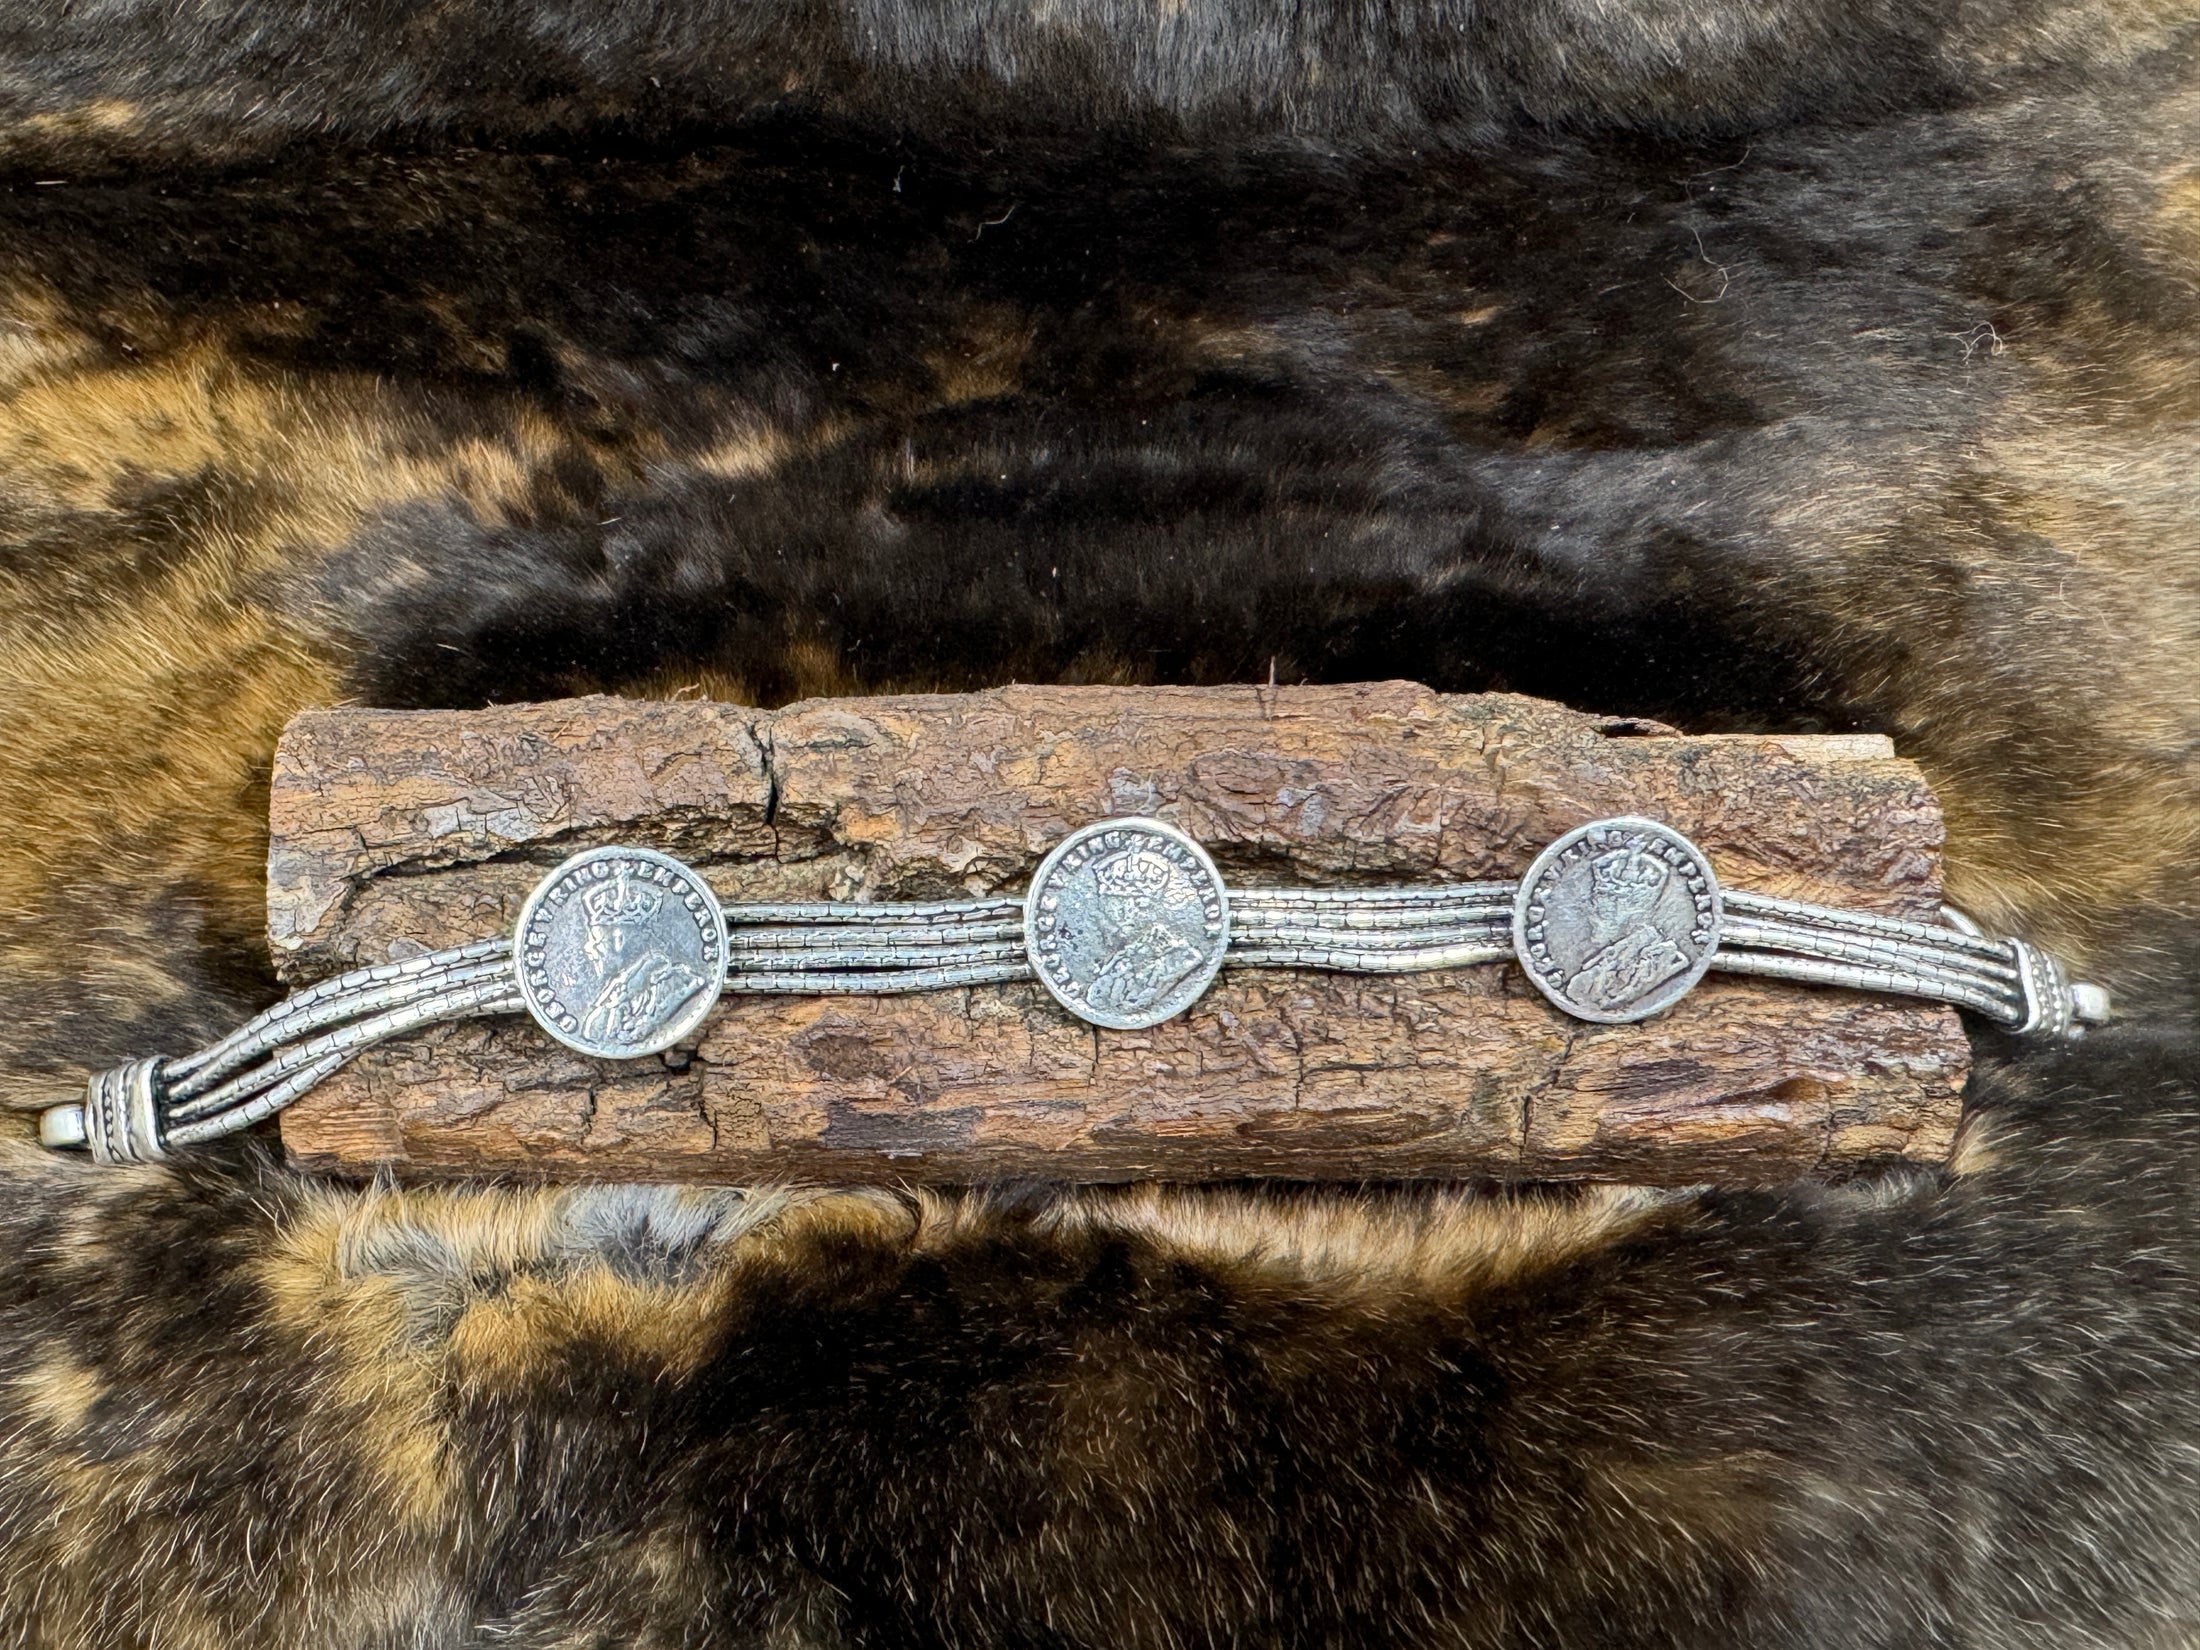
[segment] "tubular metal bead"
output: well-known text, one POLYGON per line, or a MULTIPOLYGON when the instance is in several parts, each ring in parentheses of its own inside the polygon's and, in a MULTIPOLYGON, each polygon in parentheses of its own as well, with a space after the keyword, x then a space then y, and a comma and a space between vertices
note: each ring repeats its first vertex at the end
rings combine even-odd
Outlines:
POLYGON ((893 995, 965 986, 1026 980, 1033 978, 1027 957, 1013 961, 957 967, 907 969, 869 974, 800 972, 729 975, 724 988, 729 995, 893 995))
POLYGON ((326 1056, 231 1109, 175 1125, 169 1132, 170 1141, 180 1148, 209 1141, 242 1130, 312 1088, 345 1064, 355 1051, 348 1050, 326 1056), (277 1104, 258 1114, 252 1110, 276 1094, 282 1097, 277 1104))
POLYGON ((1339 933, 1411 935, 1415 933, 1480 924, 1510 923, 1513 907, 1485 904, 1432 907, 1416 910, 1362 912, 1355 909, 1296 908, 1290 909, 1244 908, 1232 902, 1233 929, 1296 927, 1339 933))
POLYGON ((965 945, 987 940, 1020 939, 1025 928, 1021 919, 1013 920, 986 920, 958 924, 902 925, 841 924, 816 926, 784 925, 741 929, 729 932, 729 950, 736 954, 757 951, 858 947, 869 943, 890 943, 897 947, 965 945))
POLYGON ((2011 986, 2019 981, 2010 944, 2004 940, 1997 956, 1967 945, 1950 946, 1933 939, 1838 934, 1830 930, 1808 930, 1782 922, 1765 925, 1784 944, 1794 944, 1803 933, 1815 936, 1803 943, 1819 948, 1839 943, 1875 947, 1906 958, 1929 960, 1933 966, 1964 972, 2011 986))
POLYGON ((295 993, 239 1026, 220 1040, 172 1063, 171 1074, 179 1079, 196 1074, 206 1066, 223 1059, 238 1045, 327 999, 355 990, 408 979, 510 953, 509 937, 498 937, 391 963, 360 968, 318 982, 295 993))
POLYGON ((174 1093, 186 1099, 206 1092, 220 1076, 311 1032, 480 980, 509 976, 510 967, 508 956, 486 961, 445 965, 436 971, 385 984, 368 986, 340 995, 326 997, 262 1029, 254 1038, 233 1044, 218 1060, 202 1063, 187 1082, 177 1084, 174 1093))
POLYGON ((522 1006, 517 986, 506 979, 491 979, 464 986, 402 1006, 279 1050, 266 1061, 194 1100, 190 1115, 195 1119, 233 1105, 293 1072, 339 1050, 357 1050, 398 1032, 454 1016, 457 1010, 490 1001, 515 1012, 522 1006))
POLYGON ((828 972, 936 968, 983 964, 1023 958, 1026 952, 1021 939, 1013 942, 995 941, 959 946, 917 947, 875 946, 812 950, 801 948, 745 953, 733 960, 734 972, 742 976, 775 971, 828 972))
POLYGON ((1883 934, 1952 948, 1997 961, 2008 960, 2007 942, 1965 932, 1954 926, 1831 908, 1738 890, 1722 889, 1724 910, 1740 915, 1793 922, 1806 926, 1852 933, 1883 934))
POLYGON ((1787 954, 1740 949, 1720 951, 1713 967, 1724 967, 1727 958, 1735 961, 1725 972, 1770 975, 1774 965, 1789 964, 1814 971, 1781 976, 1915 997, 1929 997, 1971 1007, 1992 1002, 1996 1019, 2018 1013, 2019 996, 2014 990, 1972 978, 1926 969, 1880 964, 1858 964, 1787 954), (1838 971, 1846 971, 1845 977, 1835 978, 1838 971))
POLYGON ((1262 967, 1307 968, 1353 973, 1392 974, 1440 970, 1508 960, 1514 956, 1510 936, 1505 939, 1404 951, 1386 952, 1319 947, 1249 947, 1241 952, 1233 946, 1224 967, 1262 967))
MULTIPOLYGON (((515 1011, 521 1006, 515 989, 504 986, 492 991, 478 984, 449 993, 446 998, 414 1004, 328 1034, 288 1050, 273 1060, 223 1087, 231 1092, 223 1116, 247 1103, 257 1106, 259 1097, 272 1087, 280 1087, 291 1074, 334 1056, 338 1066, 363 1049, 392 1037, 431 1023, 515 1011)), ((193 1126, 213 1119, 209 1116, 195 1119, 193 1126)))
POLYGON ((1404 930, 1361 931, 1310 924, 1232 923, 1231 946, 1309 945, 1372 951, 1396 951, 1428 949, 1510 934, 1509 916, 1502 921, 1490 920, 1432 925, 1404 930))
POLYGON ((178 1066, 194 1065, 213 1056, 263 1022, 275 1021, 330 996, 388 982, 412 978, 494 955, 508 954, 510 941, 507 937, 496 937, 389 963, 361 967, 317 982, 288 996, 216 1043, 178 1062, 178 1066))
MULTIPOLYGON (((333 1052, 235 1108, 175 1129, 169 1137, 172 1143, 181 1147, 243 1130, 275 1114, 354 1057, 366 1047, 414 1027, 408 1024, 398 1026, 333 1052)), ((513 1012, 520 1006, 516 999, 508 1002, 493 999, 457 1006, 437 1016, 439 1020, 461 1020, 513 1012)))
POLYGON ((2022 1010, 1980 987, 1913 974, 1777 955, 1719 950, 1709 965, 1715 971, 1944 1001, 1972 1009, 2007 1025, 2022 1020, 2022 1010))
POLYGON ((205 1108, 194 1103, 222 1078, 297 1037, 328 1026, 398 1006, 458 985, 509 974, 509 957, 448 967, 440 971, 321 1000, 304 1011, 262 1028, 255 1037, 236 1044, 216 1060, 207 1061, 172 1090, 171 1116, 188 1117, 205 1108))
POLYGON ((728 925, 783 924, 814 925, 844 923, 929 923, 1020 919, 1024 901, 1019 896, 1000 896, 969 900, 923 903, 801 902, 721 904, 728 925))
POLYGON ((1971 955, 1889 937, 1850 936, 1794 928, 1784 924, 1765 923, 1744 918, 1725 921, 1721 931, 1721 945, 1786 952, 1837 961, 1942 971, 1999 986, 2019 984, 2015 968, 1971 955))
POLYGON ((1508 906, 1517 895, 1518 883, 1509 881, 1427 885, 1423 887, 1263 888, 1230 891, 1232 910, 1307 906, 1330 907, 1341 906, 1369 910, 1396 909, 1450 901, 1500 903, 1508 906))

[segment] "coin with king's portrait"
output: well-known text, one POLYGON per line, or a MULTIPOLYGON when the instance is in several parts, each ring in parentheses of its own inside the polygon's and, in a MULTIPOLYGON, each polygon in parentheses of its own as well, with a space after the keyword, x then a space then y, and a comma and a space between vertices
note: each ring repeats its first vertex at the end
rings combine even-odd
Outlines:
POLYGON ((1069 1011, 1098 1026, 1125 1030, 1152 1026, 1183 1012, 1205 992, 1222 964, 1229 940, 1229 898, 1219 873, 1199 843, 1157 820, 1135 818, 1104 821, 1075 831, 1045 857, 1033 878, 1026 901, 1025 938, 1031 964, 1045 988, 1069 1011))
POLYGON ((633 1058, 667 1049, 698 1025, 720 995, 729 952, 724 917, 714 893, 696 872, 671 857, 645 849, 612 846, 575 855, 546 876, 524 904, 515 933, 515 969, 525 1006, 545 1032, 578 1051, 603 1058, 633 1058))
POLYGON ((1515 953, 1528 977, 1557 1007, 1574 1017, 1606 1024, 1638 1021, 1673 1005, 1705 975, 1717 948, 1722 916, 1720 887, 1707 859, 1685 836, 1655 821, 1633 816, 1598 821, 1565 834, 1538 855, 1521 881, 1514 912, 1515 953))

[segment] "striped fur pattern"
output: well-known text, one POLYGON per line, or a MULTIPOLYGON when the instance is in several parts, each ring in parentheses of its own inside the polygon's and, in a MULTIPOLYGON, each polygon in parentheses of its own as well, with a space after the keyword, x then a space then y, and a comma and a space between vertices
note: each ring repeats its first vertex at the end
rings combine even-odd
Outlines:
POLYGON ((0 1645, 423 1646, 2170 1646, 2200 1642, 2195 853, 2200 844, 2200 13, 2183 0, 1299 4, 1236 0, 546 2, 124 0, 0 19, 0 1104, 0 1645), (272 996, 262 933, 265 779, 276 730, 305 704, 456 705, 596 689, 743 699, 1044 680, 1221 681, 1269 677, 1513 688, 1694 727, 1890 732, 1945 798, 1957 900, 2104 977, 2138 1022, 2065 1055, 1990 1039, 1951 1168, 1756 1196, 1456 1188, 867 1192, 354 1188, 302 1180, 253 1142, 190 1165, 99 1173, 30 1148, 27 1115, 123 1057, 199 1043, 272 996))

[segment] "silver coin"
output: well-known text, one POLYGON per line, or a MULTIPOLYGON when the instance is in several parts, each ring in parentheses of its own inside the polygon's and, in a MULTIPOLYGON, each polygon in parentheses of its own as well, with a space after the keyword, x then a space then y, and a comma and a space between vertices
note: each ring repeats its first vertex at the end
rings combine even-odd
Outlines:
POLYGON ((1075 831, 1047 855, 1035 873, 1026 899, 1025 940, 1033 969, 1048 991, 1070 1012, 1098 1026, 1119 1029, 1147 1028, 1183 1012, 1205 992, 1222 964, 1229 942, 1229 903, 1221 876, 1201 845, 1174 828, 1149 818, 1107 820, 1075 831))
POLYGON ((603 1058, 632 1058, 664 1050, 696 1027, 716 1002, 725 980, 728 950, 725 920, 715 895, 696 872, 669 856, 639 847, 607 847, 581 853, 561 864, 538 884, 521 910, 514 941, 515 966, 525 1006, 546 1033, 578 1051, 603 1058))
POLYGON ((1721 923, 1721 892, 1708 860, 1686 837, 1655 821, 1632 816, 1597 821, 1559 837, 1536 858, 1521 882, 1514 909, 1515 952, 1529 979, 1558 1007, 1575 1018, 1604 1023, 1639 1021, 1674 1004, 1704 976, 1716 951, 1721 923))

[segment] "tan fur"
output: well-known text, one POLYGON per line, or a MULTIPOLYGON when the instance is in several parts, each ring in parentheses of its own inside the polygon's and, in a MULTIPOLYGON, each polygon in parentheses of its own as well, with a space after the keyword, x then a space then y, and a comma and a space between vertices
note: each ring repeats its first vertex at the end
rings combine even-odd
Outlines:
POLYGON ((0 993, 0 1299, 0 1644, 32 1650, 720 1647, 1354 1647, 2169 1645, 2200 1615, 2191 934, 2200 913, 2200 85, 2191 0, 1375 7, 956 3, 580 6, 214 4, 15 7, 0 53, 0 993), (26 1116, 116 1060, 204 1043, 275 995, 262 938, 268 752, 287 715, 333 699, 447 707, 595 689, 746 700, 995 682, 1261 680, 1271 675, 1516 689, 1703 730, 1879 731, 1927 767, 1947 808, 1949 889, 1975 915, 2098 966, 2158 1024, 2025 1058, 1980 1035, 1977 1093, 1947 1169, 1753 1193, 1279 1187, 968 1192, 352 1186, 304 1181, 249 1142, 168 1166, 109 1171, 37 1151, 26 1116))
POLYGON ((1577 1193, 1500 1199, 1455 1194, 1434 1200, 1311 1200, 1293 1205, 1242 1193, 1150 1186, 1116 1192, 1096 1191, 1051 1213, 1063 1231, 1135 1234, 1194 1264, 1300 1286, 1319 1286, 1373 1304, 1390 1295, 1443 1298, 1531 1280, 1673 1214, 1678 1202, 1668 1193, 1628 1187, 1588 1187, 1577 1193))

